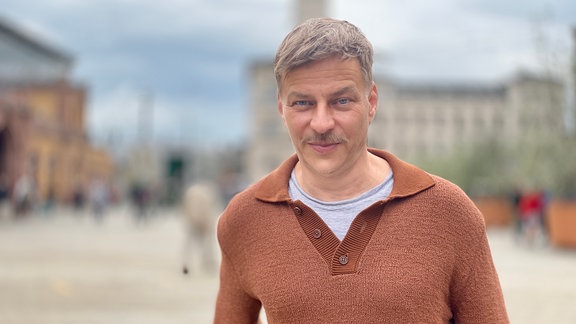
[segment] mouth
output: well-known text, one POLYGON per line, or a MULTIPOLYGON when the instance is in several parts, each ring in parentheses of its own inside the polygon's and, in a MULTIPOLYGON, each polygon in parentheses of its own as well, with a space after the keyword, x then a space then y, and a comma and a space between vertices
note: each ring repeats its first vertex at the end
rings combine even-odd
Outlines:
POLYGON ((319 153, 325 154, 334 151, 338 145, 341 143, 335 142, 328 143, 322 142, 323 143, 318 143, 310 142, 312 143, 308 143, 313 150, 319 153))

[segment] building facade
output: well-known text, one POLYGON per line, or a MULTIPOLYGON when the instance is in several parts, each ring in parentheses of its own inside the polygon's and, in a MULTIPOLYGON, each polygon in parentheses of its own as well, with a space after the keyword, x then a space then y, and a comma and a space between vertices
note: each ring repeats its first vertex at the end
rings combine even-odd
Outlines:
POLYGON ((0 174, 7 178, 12 191, 21 178, 29 177, 33 184, 33 196, 36 201, 44 201, 50 198, 62 202, 71 200, 74 192, 81 189, 85 191, 92 179, 109 180, 115 168, 108 153, 91 145, 85 131, 85 114, 86 88, 71 81, 68 74, 72 65, 72 59, 67 55, 30 36, 13 25, 0 20, 0 93, 0 174))
POLYGON ((379 107, 376 118, 370 130, 370 145, 390 150, 404 159, 412 160, 437 155, 448 154, 461 147, 480 141, 492 139, 511 143, 522 136, 529 136, 543 132, 557 132, 563 130, 564 86, 555 79, 525 74, 519 74, 506 82, 492 85, 478 84, 463 85, 433 84, 408 85, 386 81, 376 81, 379 92, 379 107))

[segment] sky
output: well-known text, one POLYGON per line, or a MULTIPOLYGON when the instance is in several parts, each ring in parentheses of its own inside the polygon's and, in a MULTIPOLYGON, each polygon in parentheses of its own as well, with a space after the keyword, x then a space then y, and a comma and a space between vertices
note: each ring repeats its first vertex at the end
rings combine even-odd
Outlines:
MULTIPOLYGON (((248 68, 253 61, 272 60, 278 45, 296 22, 294 0, 37 0, 33 1, 1 0, 0 17, 6 19, 74 57, 73 80, 88 89, 86 127, 94 143, 118 146, 134 143, 139 137, 139 125, 145 125, 146 138, 157 143, 206 147, 245 144, 249 119, 248 68), (140 112, 146 112, 147 119, 140 119, 140 112)), ((328 2, 327 15, 352 22, 364 32, 375 48, 375 74, 408 82, 448 84, 461 83, 503 83, 520 70, 534 71, 551 71, 563 78, 567 77, 572 48, 571 29, 576 27, 576 0, 403 0, 333 0, 328 2)))

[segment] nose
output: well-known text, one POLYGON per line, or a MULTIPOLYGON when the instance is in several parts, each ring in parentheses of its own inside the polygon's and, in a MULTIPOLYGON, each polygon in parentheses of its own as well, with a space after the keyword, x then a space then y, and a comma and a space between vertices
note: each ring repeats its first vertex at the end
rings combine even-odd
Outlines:
POLYGON ((317 105, 313 111, 313 115, 310 122, 310 126, 315 132, 319 134, 323 134, 328 132, 333 129, 335 123, 330 107, 326 104, 321 103, 317 103, 317 105))

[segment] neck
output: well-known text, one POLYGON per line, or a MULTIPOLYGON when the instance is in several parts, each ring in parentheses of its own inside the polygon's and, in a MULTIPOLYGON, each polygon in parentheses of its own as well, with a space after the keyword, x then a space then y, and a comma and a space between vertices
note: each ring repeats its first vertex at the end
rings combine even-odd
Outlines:
POLYGON ((386 160, 385 160, 366 151, 365 157, 359 161, 349 170, 340 174, 320 175, 311 172, 302 167, 301 163, 298 163, 295 168, 296 179, 303 190, 314 198, 324 201, 339 201, 353 198, 367 191, 383 182, 391 170, 386 160))

